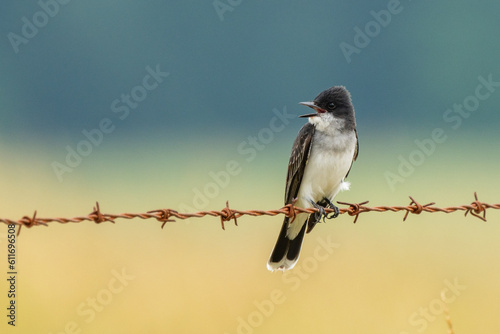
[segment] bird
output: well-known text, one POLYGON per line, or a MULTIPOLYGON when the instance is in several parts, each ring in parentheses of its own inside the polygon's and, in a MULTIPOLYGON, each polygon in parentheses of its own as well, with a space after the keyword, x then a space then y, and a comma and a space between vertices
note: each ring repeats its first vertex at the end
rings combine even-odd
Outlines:
POLYGON ((308 118, 308 122, 301 128, 293 144, 288 166, 284 199, 285 205, 292 204, 297 207, 319 209, 314 213, 299 213, 293 218, 285 217, 275 246, 267 263, 267 269, 271 271, 280 270, 284 271, 292 269, 297 263, 305 234, 310 232, 321 219, 338 217, 339 209, 332 203, 339 191, 350 189, 350 183, 345 180, 351 169, 353 162, 357 159, 359 148, 354 108, 349 91, 343 86, 334 86, 323 91, 311 102, 300 102, 299 104, 312 108, 316 112, 299 116, 303 118, 308 118), (333 213, 329 217, 325 212, 325 208, 334 209, 333 213))

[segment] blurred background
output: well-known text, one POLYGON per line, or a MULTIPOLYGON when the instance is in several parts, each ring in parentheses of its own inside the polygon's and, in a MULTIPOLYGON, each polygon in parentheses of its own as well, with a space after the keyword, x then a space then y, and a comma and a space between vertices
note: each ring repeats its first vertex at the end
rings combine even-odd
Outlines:
MULTIPOLYGON (((237 0, 166 2, 40 0, 2 3, 0 16, 0 217, 16 220, 37 210, 37 217, 71 217, 89 214, 97 200, 104 213, 140 212, 167 207, 181 211, 221 210, 228 199, 234 209, 276 209, 282 207, 286 172, 292 142, 305 120, 295 117, 308 111, 297 102, 312 100, 321 91, 333 85, 345 85, 351 93, 357 116, 360 152, 350 174, 351 190, 338 195, 337 200, 352 202, 370 201, 369 205, 408 205, 410 195, 423 204, 435 201, 437 206, 469 204, 476 190, 482 202, 499 203, 499 126, 500 82, 499 3, 460 1, 388 1, 275 3, 237 0)), ((361 215, 355 225, 347 214, 316 227, 306 238, 297 268, 286 274, 268 272, 265 265, 282 223, 282 217, 243 218, 221 230, 218 217, 175 221, 160 229, 161 223, 153 220, 118 220, 112 223, 51 224, 47 227, 24 228, 17 241, 17 322, 15 328, 7 324, 7 226, 0 225, 2 329, 20 333, 279 333, 447 333, 445 311, 447 307, 456 333, 499 333, 500 268, 498 264, 500 213, 489 210, 487 223, 464 213, 410 215, 403 224, 403 213, 371 213, 361 215)))

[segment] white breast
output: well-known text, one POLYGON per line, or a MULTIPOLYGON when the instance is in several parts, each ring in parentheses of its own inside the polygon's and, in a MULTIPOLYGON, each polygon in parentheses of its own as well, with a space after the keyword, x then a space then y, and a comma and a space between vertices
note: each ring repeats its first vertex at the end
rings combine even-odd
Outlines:
POLYGON ((309 200, 316 202, 325 197, 332 201, 342 187, 343 186, 348 188, 348 185, 342 184, 345 176, 351 167, 355 146, 355 137, 354 133, 340 133, 334 136, 315 135, 313 146, 310 155, 304 174, 299 192, 299 198, 306 202, 307 207, 311 207, 309 200))

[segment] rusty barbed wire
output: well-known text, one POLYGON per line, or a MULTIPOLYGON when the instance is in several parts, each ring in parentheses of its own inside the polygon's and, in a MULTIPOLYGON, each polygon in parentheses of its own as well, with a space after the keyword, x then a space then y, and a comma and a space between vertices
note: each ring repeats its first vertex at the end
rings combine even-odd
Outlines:
MULTIPOLYGON (((33 216, 25 216, 18 220, 0 218, 0 222, 7 224, 12 224, 19 225, 18 235, 23 226, 29 228, 40 225, 48 226, 48 223, 57 222, 62 224, 71 223, 78 223, 86 221, 92 221, 97 224, 105 222, 115 223, 115 219, 155 219, 162 223, 161 228, 163 228, 167 222, 173 222, 175 218, 179 219, 198 218, 206 216, 220 217, 221 225, 222 229, 225 230, 225 222, 233 220, 237 227, 237 219, 245 215, 254 217, 261 216, 270 216, 283 215, 287 216, 293 220, 298 213, 314 213, 320 210, 313 208, 305 208, 295 207, 293 203, 276 210, 241 210, 231 209, 226 201, 226 207, 219 211, 202 211, 191 213, 181 213, 172 209, 161 209, 149 211, 145 213, 134 213, 106 214, 101 212, 98 201, 96 205, 91 213, 86 216, 81 216, 70 218, 64 218, 60 217, 52 218, 43 218, 37 217, 37 211, 34 212, 33 216)), ((458 211, 464 211, 465 215, 470 214, 486 222, 486 209, 500 209, 500 204, 490 204, 478 201, 477 193, 474 193, 475 200, 469 204, 442 208, 434 206, 434 202, 422 205, 416 201, 413 197, 409 196, 411 201, 409 205, 405 206, 384 206, 366 207, 367 201, 356 203, 350 203, 338 201, 338 204, 347 206, 348 207, 339 209, 339 214, 347 214, 354 217, 354 223, 356 223, 360 214, 368 212, 394 212, 405 211, 403 221, 407 220, 408 214, 419 214, 423 212, 434 213, 439 212, 446 213, 450 213, 458 211)), ((325 212, 330 213, 335 211, 326 207, 325 212)))

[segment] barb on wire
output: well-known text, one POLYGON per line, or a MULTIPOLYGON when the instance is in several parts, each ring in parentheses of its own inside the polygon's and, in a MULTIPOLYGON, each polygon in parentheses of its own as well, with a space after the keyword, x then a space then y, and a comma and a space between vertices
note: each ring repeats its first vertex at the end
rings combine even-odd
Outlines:
MULTIPOLYGON (((155 219, 162 223, 161 228, 163 228, 166 223, 176 221, 172 218, 182 219, 197 218, 208 216, 219 217, 221 221, 221 227, 225 231, 225 222, 233 220, 237 227, 237 219, 246 215, 255 217, 260 216, 269 216, 284 215, 290 218, 292 223, 298 214, 303 213, 314 213, 320 211, 315 208, 302 208, 294 206, 294 202, 276 210, 241 210, 231 209, 226 201, 226 207, 219 211, 202 211, 191 213, 183 213, 170 209, 161 209, 149 211, 145 213, 136 213, 106 214, 101 212, 99 204, 97 202, 91 213, 86 216, 82 216, 70 218, 43 218, 37 217, 37 211, 34 212, 33 216, 25 216, 18 220, 0 218, 0 222, 7 224, 12 224, 19 225, 18 235, 22 226, 29 228, 40 225, 48 226, 48 223, 57 222, 62 224, 71 223, 79 223, 85 221, 92 221, 97 224, 105 222, 115 223, 115 219, 155 219)), ((337 203, 348 207, 339 209, 339 214, 347 214, 354 217, 354 223, 356 223, 361 213, 372 212, 394 212, 405 211, 403 221, 406 220, 409 214, 420 214, 423 212, 433 213, 437 212, 448 213, 459 211, 464 211, 466 217, 469 214, 486 222, 486 209, 500 209, 500 204, 490 204, 478 201, 477 193, 474 193, 475 200, 470 204, 442 208, 434 206, 434 202, 423 205, 419 204, 414 198, 410 196, 411 203, 406 206, 384 206, 366 207, 367 201, 357 203, 337 202, 337 203)), ((329 208, 325 208, 325 213, 331 213, 335 211, 329 208)))

